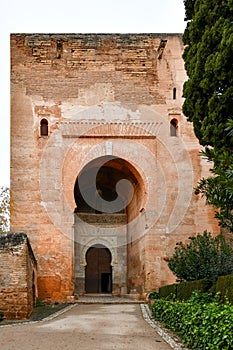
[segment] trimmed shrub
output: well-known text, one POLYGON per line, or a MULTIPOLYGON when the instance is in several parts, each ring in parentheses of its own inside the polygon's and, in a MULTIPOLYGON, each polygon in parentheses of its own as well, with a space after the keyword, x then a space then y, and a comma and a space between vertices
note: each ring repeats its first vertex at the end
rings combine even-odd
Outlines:
POLYGON ((226 350, 233 349, 233 307, 228 304, 220 304, 216 301, 210 301, 214 298, 206 292, 202 296, 200 292, 195 292, 192 298, 187 302, 183 302, 179 301, 173 302, 162 299, 155 300, 152 308, 152 313, 155 319, 163 323, 168 328, 172 330, 178 334, 186 345, 194 350, 226 350))
POLYGON ((214 282, 204 279, 200 280, 187 282, 183 282, 177 285, 177 298, 180 300, 187 300, 191 297, 193 292, 195 291, 199 291, 203 293, 208 292, 211 287, 212 287, 213 283, 214 282))
POLYGON ((220 276, 217 281, 216 286, 216 292, 220 294, 220 297, 223 302, 227 299, 232 305, 233 303, 233 275, 229 275, 225 276, 220 276))
POLYGON ((202 280, 193 281, 187 282, 183 282, 179 284, 173 284, 165 286, 159 288, 159 297, 162 298, 169 300, 175 300, 176 298, 180 300, 187 300, 191 297, 193 292, 197 290, 204 293, 204 292, 208 292, 213 286, 214 281, 211 281, 204 279, 202 280))
POLYGON ((172 285, 167 285, 159 288, 159 296, 160 298, 171 299, 176 299, 177 295, 177 284, 170 284, 172 285))

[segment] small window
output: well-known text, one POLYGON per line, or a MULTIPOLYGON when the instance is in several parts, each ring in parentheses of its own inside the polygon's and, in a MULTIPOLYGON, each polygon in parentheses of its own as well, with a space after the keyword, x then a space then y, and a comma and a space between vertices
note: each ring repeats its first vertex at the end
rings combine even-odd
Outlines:
POLYGON ((45 119, 43 118, 40 122, 40 136, 48 136, 48 123, 47 119, 45 119))
POLYGON ((177 136, 178 128, 178 120, 176 119, 172 119, 170 122, 170 136, 177 136))
POLYGON ((175 87, 173 89, 173 100, 177 99, 176 98, 176 95, 177 91, 175 87))
POLYGON ((57 57, 59 60, 62 56, 63 50, 63 43, 61 42, 57 42, 57 57))

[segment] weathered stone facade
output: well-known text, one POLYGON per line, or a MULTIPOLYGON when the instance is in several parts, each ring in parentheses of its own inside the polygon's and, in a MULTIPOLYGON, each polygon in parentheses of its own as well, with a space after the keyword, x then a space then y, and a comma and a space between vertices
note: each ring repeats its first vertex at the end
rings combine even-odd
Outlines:
POLYGON ((201 177, 207 174, 208 166, 198 155, 200 148, 191 126, 182 113, 182 88, 186 77, 182 55, 183 49, 182 36, 177 34, 11 34, 11 187, 14 196, 15 210, 11 225, 13 230, 22 230, 28 234, 38 262, 38 295, 42 300, 61 301, 76 294, 82 294, 88 291, 118 294, 137 293, 143 296, 148 292, 175 280, 163 259, 173 251, 175 243, 205 229, 218 233, 218 228, 211 209, 205 206, 201 198, 193 194, 193 188, 201 177), (96 264, 96 275, 93 271, 94 260, 101 257, 94 248, 102 252, 105 260, 96 264), (125 203, 115 211, 111 209, 113 204, 125 203), (108 253, 111 258, 108 263, 108 253))
POLYGON ((37 292, 36 281, 36 261, 26 234, 22 233, 11 234, 1 234, 0 239, 0 311, 3 312, 3 317, 7 319, 27 319, 30 315, 34 306, 37 292))

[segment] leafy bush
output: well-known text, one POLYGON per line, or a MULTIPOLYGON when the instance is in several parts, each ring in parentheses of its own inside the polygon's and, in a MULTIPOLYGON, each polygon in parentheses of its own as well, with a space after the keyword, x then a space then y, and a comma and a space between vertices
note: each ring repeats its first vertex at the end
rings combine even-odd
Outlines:
POLYGON ((151 292, 148 297, 150 299, 158 299, 159 297, 159 293, 154 291, 155 292, 151 292))
POLYGON ((199 234, 195 237, 189 237, 190 243, 186 245, 181 242, 177 243, 173 257, 164 259, 168 262, 168 265, 172 272, 177 276, 179 281, 191 281, 203 279, 214 280, 219 276, 233 273, 233 246, 232 241, 228 242, 225 239, 221 234, 213 238, 210 233, 204 230, 203 234, 199 234))
POLYGON ((183 302, 179 301, 173 302, 162 299, 155 300, 152 309, 152 313, 155 319, 163 323, 167 327, 177 333, 182 339, 186 346, 190 347, 194 350, 226 350, 233 349, 233 306, 231 306, 227 303, 223 304, 219 304, 218 301, 213 299, 212 295, 206 293, 202 294, 197 291, 188 302, 183 302))
POLYGON ((0 321, 4 320, 3 319, 3 314, 0 310, 0 321))
POLYGON ((192 294, 188 301, 189 302, 199 304, 204 304, 214 302, 219 302, 219 297, 217 293, 215 296, 211 293, 206 292, 204 293, 201 292, 197 290, 194 290, 192 294))

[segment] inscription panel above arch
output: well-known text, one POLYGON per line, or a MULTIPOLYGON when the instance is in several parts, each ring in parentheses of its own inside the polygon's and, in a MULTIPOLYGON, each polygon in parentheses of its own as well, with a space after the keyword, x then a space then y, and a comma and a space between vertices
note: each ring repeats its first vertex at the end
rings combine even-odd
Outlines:
POLYGON ((155 138, 163 122, 147 121, 88 121, 66 121, 59 124, 59 128, 61 131, 63 137, 68 138, 82 138, 99 137, 106 138, 110 137, 115 138, 155 138))

